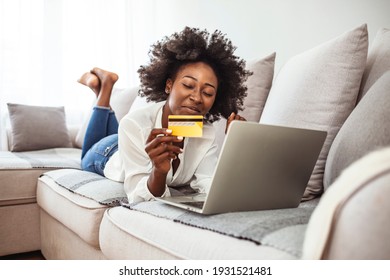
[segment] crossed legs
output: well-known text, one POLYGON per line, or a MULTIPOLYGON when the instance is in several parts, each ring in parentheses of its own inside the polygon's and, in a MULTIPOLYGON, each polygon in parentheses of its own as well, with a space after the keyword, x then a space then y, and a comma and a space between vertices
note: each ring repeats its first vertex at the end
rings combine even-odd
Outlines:
POLYGON ((110 103, 111 93, 114 85, 118 79, 118 75, 112 72, 107 71, 100 68, 95 67, 89 72, 84 73, 80 78, 78 82, 89 87, 95 94, 97 98, 96 106, 105 107, 110 108, 110 103))
POLYGON ((118 75, 114 73, 95 67, 89 72, 83 74, 78 81, 80 83, 90 88, 95 93, 97 100, 87 128, 82 149, 82 159, 93 145, 105 137, 113 134, 117 134, 118 130, 118 122, 112 109, 111 110, 110 102, 112 90, 114 85, 118 79, 118 75))

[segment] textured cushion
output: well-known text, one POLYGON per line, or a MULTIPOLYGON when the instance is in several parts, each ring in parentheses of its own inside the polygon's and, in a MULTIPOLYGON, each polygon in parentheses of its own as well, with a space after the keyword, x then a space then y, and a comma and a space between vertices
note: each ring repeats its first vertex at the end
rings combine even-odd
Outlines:
MULTIPOLYGON (((249 121, 258 122, 264 108, 272 83, 274 75, 274 69, 276 53, 273 53, 263 58, 248 62, 247 69, 254 73, 247 79, 246 85, 248 89, 247 96, 244 101, 244 110, 238 113, 249 121)), ((218 146, 218 154, 220 151, 225 135, 226 119, 222 118, 220 120, 214 123, 216 130, 216 134, 218 146)))
POLYGON ((303 259, 321 259, 325 258, 340 259, 390 259, 390 244, 388 240, 390 233, 389 215, 390 207, 388 200, 390 189, 389 181, 390 177, 390 148, 386 148, 371 153, 349 166, 324 194, 312 215, 307 228, 303 249, 303 259))
POLYGON ((244 101, 244 110, 239 113, 249 121, 253 121, 258 122, 265 105, 269 92, 271 88, 274 75, 274 69, 276 53, 272 53, 264 58, 248 62, 248 70, 252 71, 253 75, 249 77, 246 83, 248 90, 248 94, 244 101))
POLYGON ((48 177, 58 185, 76 194, 93 200, 103 205, 112 206, 118 206, 122 203, 128 203, 127 197, 123 187, 123 183, 114 181, 95 173, 86 171, 73 169, 74 170, 62 169, 45 173, 44 176, 48 177))
MULTIPOLYGON (((133 211, 123 207, 114 207, 105 212, 100 229, 100 243, 101 249, 105 256, 110 259, 171 259, 175 258, 188 259, 296 259, 297 257, 282 250, 267 246, 259 246, 252 242, 246 240, 234 238, 211 231, 185 225, 176 222, 137 211, 133 211)), ((301 237, 293 234, 289 234, 288 238, 293 242, 301 237)))
POLYGON ((368 43, 367 25, 363 25, 355 29, 345 33, 338 37, 292 58, 284 65, 274 82, 267 100, 260 122, 266 124, 288 126, 328 131, 328 135, 305 192, 303 199, 311 199, 321 194, 323 189, 323 174, 327 155, 331 144, 340 127, 353 109, 355 105, 364 68, 366 62, 368 43))
POLYGON ((51 107, 33 106, 8 103, 8 108, 12 130, 12 140, 11 151, 16 152, 37 150, 55 148, 72 147, 72 145, 66 124, 64 107, 51 107))
POLYGON ((331 185, 334 181, 347 166, 356 160, 362 157, 366 154, 378 148, 390 145, 390 120, 389 116, 390 110, 390 71, 388 71, 374 84, 362 99, 351 114, 342 127, 336 137, 329 152, 324 175, 324 185, 325 189, 331 185))
POLYGON ((369 49, 366 68, 364 72, 360 89, 359 96, 359 100, 363 97, 370 88, 381 76, 386 71, 390 70, 390 29, 384 28, 378 31, 373 42, 369 49))

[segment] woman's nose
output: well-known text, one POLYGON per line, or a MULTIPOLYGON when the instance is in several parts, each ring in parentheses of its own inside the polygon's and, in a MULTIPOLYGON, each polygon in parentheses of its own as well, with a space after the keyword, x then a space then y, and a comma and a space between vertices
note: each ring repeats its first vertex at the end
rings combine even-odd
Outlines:
POLYGON ((201 95, 202 97, 200 90, 195 90, 191 93, 190 98, 190 99, 194 101, 195 102, 201 102, 202 100, 201 95))

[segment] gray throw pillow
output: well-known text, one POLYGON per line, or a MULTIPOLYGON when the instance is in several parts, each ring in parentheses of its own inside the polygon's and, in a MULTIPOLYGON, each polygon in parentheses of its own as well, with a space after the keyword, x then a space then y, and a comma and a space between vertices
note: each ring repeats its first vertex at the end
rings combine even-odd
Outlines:
POLYGON ((382 28, 377 33, 374 40, 370 46, 368 53, 367 62, 363 76, 358 98, 358 102, 363 97, 370 88, 384 73, 390 69, 390 29, 382 28))
POLYGON ((334 140, 329 152, 324 173, 324 186, 325 190, 329 187, 347 166, 370 152, 382 147, 390 145, 390 71, 387 71, 370 89, 364 96, 341 128, 334 140))
POLYGON ((48 107, 24 105, 8 103, 8 108, 11 126, 12 135, 11 140, 11 151, 16 152, 29 151, 53 148, 72 147, 66 123, 64 107, 48 107))
POLYGON ((274 81, 263 111, 261 116, 260 123, 267 124, 328 131, 325 142, 304 194, 303 200, 308 200, 318 196, 323 193, 323 175, 328 152, 334 138, 341 126, 355 106, 361 80, 366 62, 368 45, 368 35, 366 23, 318 46, 293 57, 283 66, 274 81))
MULTIPOLYGON (((248 121, 258 122, 259 121, 271 88, 273 82, 276 53, 274 52, 268 56, 248 62, 247 65, 247 69, 253 73, 246 82, 247 89, 247 95, 244 101, 243 111, 237 112, 248 121)), ((225 136, 225 132, 227 120, 221 116, 221 119, 213 124, 216 131, 217 155, 220 153, 225 136)))

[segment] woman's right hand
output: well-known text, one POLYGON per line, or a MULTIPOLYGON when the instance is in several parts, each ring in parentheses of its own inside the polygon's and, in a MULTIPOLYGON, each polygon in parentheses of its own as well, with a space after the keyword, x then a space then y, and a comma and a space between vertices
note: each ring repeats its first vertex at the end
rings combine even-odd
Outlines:
POLYGON ((177 155, 183 152, 181 148, 174 145, 175 142, 179 142, 183 141, 183 137, 171 136, 172 131, 164 128, 156 128, 151 131, 147 140, 145 150, 152 162, 154 170, 161 174, 167 174, 171 167, 171 160, 176 159, 177 155))
POLYGON ((233 112, 232 112, 228 119, 227 120, 225 131, 225 135, 226 134, 230 125, 233 120, 244 121, 246 121, 246 119, 238 114, 237 114, 233 112))

